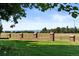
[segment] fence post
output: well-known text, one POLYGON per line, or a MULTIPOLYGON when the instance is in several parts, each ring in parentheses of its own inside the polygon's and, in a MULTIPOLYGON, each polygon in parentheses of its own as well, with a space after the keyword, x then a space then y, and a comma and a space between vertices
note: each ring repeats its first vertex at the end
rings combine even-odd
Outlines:
POLYGON ((73 40, 75 43, 75 35, 70 35, 70 40, 73 40))
POLYGON ((11 38, 11 33, 9 33, 9 38, 11 38))
POLYGON ((54 32, 50 32, 50 37, 54 42, 55 40, 55 33, 54 32))
POLYGON ((20 33, 21 38, 23 38, 23 33, 20 33))
POLYGON ((33 33, 34 38, 38 38, 38 33, 36 32, 33 33))

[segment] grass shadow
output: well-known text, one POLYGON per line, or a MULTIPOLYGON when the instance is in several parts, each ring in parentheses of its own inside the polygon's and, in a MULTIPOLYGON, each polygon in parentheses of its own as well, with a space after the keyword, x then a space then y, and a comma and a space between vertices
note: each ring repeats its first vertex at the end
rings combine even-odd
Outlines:
MULTIPOLYGON (((79 56, 79 45, 56 45, 52 44, 53 43, 55 42, 50 42, 52 43, 50 45, 46 44, 45 45, 35 44, 40 42, 32 41, 4 41, 6 42, 0 41, 0 43, 3 43, 3 45, 0 44, 0 55, 3 56, 79 56), (11 45, 10 46, 10 44, 11 44, 11 45)), ((43 43, 43 42, 42 41, 42 43, 43 43)))

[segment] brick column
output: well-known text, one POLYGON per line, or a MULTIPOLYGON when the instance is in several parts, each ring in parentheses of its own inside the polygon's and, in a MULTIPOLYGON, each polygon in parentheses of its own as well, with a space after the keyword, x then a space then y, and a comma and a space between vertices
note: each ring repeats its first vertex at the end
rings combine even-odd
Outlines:
POLYGON ((55 33, 54 32, 50 32, 50 38, 53 40, 51 41, 55 41, 55 33))
POLYGON ((34 38, 38 38, 38 33, 36 32, 34 33, 33 34, 34 38))

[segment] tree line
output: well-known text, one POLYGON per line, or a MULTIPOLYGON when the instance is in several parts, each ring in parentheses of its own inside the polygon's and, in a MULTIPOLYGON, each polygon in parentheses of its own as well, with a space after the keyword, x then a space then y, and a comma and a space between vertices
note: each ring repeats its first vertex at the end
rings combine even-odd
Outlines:
POLYGON ((43 33, 55 32, 56 33, 79 33, 79 28, 75 27, 73 28, 69 28, 68 26, 66 27, 61 27, 63 28, 58 27, 53 29, 47 29, 46 27, 41 30, 40 32, 43 33))
POLYGON ((30 31, 24 30, 26 31, 1 31, 4 33, 34 33, 34 31, 30 31))
MULTIPOLYGON (((66 27, 60 27, 49 29, 48 30, 45 26, 42 30, 38 31, 41 33, 48 33, 52 32, 59 33, 79 33, 79 28, 75 27, 73 28, 69 28, 68 26, 66 27)), ((35 31, 28 30, 30 31, 25 30, 23 31, 3 31, 1 32, 10 33, 34 33, 35 31)))

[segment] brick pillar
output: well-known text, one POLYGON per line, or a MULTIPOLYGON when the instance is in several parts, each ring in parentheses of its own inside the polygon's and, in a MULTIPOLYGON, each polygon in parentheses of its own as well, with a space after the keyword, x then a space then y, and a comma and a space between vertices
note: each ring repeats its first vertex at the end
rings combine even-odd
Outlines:
POLYGON ((70 40, 75 42, 75 35, 70 35, 70 40))
POLYGON ((50 32, 50 38, 53 40, 51 41, 55 41, 55 33, 54 32, 50 32))
POLYGON ((34 33, 33 34, 34 38, 38 38, 38 33, 36 32, 34 33))

